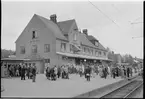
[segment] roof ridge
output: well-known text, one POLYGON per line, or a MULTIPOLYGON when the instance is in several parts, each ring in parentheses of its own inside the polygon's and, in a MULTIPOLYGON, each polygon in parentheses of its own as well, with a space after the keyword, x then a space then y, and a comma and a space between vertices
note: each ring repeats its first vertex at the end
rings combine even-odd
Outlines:
POLYGON ((98 48, 92 44, 87 38, 85 34, 81 33, 79 34, 85 37, 85 38, 91 45, 84 44, 91 47, 98 48))
MULTIPOLYGON (((48 19, 42 16, 35 14, 35 15, 39 17, 37 18, 40 18, 44 23, 45 24, 46 24, 43 19, 44 19, 50 22, 55 25, 56 25, 57 28, 62 32, 64 32, 62 30, 57 23, 55 23, 48 19)), ((66 40, 68 39, 62 34, 64 33, 61 33, 65 41, 66 40)))
POLYGON ((74 21, 73 20, 75 21, 75 19, 68 19, 70 20, 66 20, 57 22, 58 23, 70 21, 74 21))

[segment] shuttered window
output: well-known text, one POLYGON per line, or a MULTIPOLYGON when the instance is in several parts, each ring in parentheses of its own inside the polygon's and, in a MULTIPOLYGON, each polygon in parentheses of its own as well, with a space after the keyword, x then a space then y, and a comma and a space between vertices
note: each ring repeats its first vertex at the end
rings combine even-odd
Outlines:
POLYGON ((45 44, 44 47, 44 51, 45 53, 50 52, 50 44, 45 44))
POLYGON ((20 52, 21 54, 25 54, 25 47, 24 46, 20 46, 20 52))

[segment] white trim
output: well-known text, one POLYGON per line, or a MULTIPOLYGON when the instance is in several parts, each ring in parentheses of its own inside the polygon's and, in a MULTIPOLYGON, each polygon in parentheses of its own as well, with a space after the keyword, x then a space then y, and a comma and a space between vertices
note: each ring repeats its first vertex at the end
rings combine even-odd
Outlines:
POLYGON ((76 57, 81 58, 90 59, 103 60, 110 60, 108 58, 98 57, 90 56, 86 55, 74 54, 68 53, 56 52, 56 54, 58 54, 70 57, 76 57))

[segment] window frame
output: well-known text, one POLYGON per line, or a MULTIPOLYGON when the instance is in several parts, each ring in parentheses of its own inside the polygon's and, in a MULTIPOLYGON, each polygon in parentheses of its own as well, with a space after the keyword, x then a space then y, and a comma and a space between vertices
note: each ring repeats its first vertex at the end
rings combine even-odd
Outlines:
POLYGON ((78 34, 74 33, 74 37, 73 40, 76 41, 77 39, 77 35, 78 34))
POLYGON ((97 41, 95 41, 95 45, 98 46, 99 46, 99 42, 97 41))
POLYGON ((44 53, 46 53, 50 52, 50 44, 44 44, 44 53))
POLYGON ((96 49, 95 54, 97 57, 98 55, 98 51, 96 49))
POLYGON ((38 38, 38 35, 36 30, 33 30, 32 33, 32 39, 34 39, 38 38))
POLYGON ((73 52, 73 47, 70 43, 70 52, 73 52))
POLYGON ((26 53, 25 48, 25 46, 20 46, 20 54, 25 54, 26 53))
POLYGON ((106 52, 102 52, 104 53, 104 56, 106 56, 106 52))
POLYGON ((84 51, 86 54, 87 49, 88 48, 84 47, 84 51))
POLYGON ((37 49, 38 49, 37 45, 32 45, 31 51, 34 55, 35 54, 37 53, 37 49), (34 48, 34 46, 35 46, 35 47, 34 48), (35 48, 36 48, 36 49, 35 50, 35 48))
POLYGON ((99 56, 101 56, 102 52, 100 50, 99 52, 99 56))
POLYGON ((62 42, 61 43, 61 51, 66 51, 66 43, 62 42))

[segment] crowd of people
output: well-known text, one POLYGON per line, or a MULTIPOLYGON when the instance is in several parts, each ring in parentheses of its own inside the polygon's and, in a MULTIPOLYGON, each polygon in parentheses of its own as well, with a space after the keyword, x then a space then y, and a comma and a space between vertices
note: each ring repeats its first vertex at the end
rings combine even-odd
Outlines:
POLYGON ((80 65, 70 64, 63 65, 61 66, 47 67, 46 71, 46 75, 47 79, 52 80, 57 80, 59 78, 65 79, 69 79, 69 75, 72 74, 79 74, 81 78, 82 77, 85 77, 87 81, 90 81, 90 78, 93 77, 97 76, 97 75, 101 77, 101 78, 105 78, 106 79, 109 75, 113 78, 115 79, 116 77, 127 78, 132 77, 133 71, 133 69, 131 67, 127 66, 122 66, 124 65, 118 66, 120 65, 115 66, 111 65, 107 65, 107 66, 100 63, 101 64, 89 63, 81 63, 80 65))
MULTIPOLYGON (((56 66, 56 65, 52 67, 53 66, 48 66, 45 71, 46 78, 49 80, 53 80, 54 81, 58 79, 59 78, 65 79, 69 79, 69 75, 72 74, 77 74, 81 76, 79 77, 85 77, 87 81, 90 81, 91 79, 91 77, 100 76, 102 78, 106 79, 109 75, 113 78, 115 79, 116 77, 127 78, 132 77, 133 72, 133 68, 131 66, 115 65, 117 66, 109 65, 105 65, 101 63, 97 64, 95 63, 83 62, 85 63, 77 64, 69 64, 71 63, 64 65, 60 66, 56 66)), ((9 77, 21 77, 21 80, 25 80, 25 77, 28 77, 28 79, 32 79, 34 83, 35 82, 36 76, 36 71, 37 69, 35 65, 33 64, 27 64, 29 65, 24 64, 20 64, 10 65, 10 64, 6 67, 8 67, 8 73, 9 77)))
POLYGON ((69 79, 69 73, 68 66, 62 65, 64 66, 58 67, 55 66, 51 68, 49 67, 46 68, 46 75, 47 79, 52 80, 56 80, 56 79, 61 77, 61 78, 65 79, 69 79))
POLYGON ((34 65, 18 64, 8 64, 8 66, 6 63, 5 66, 6 68, 6 64, 7 65, 7 69, 8 77, 21 77, 21 80, 25 80, 26 75, 28 78, 29 79, 33 79, 34 83, 35 82, 36 72, 36 66, 34 65))

